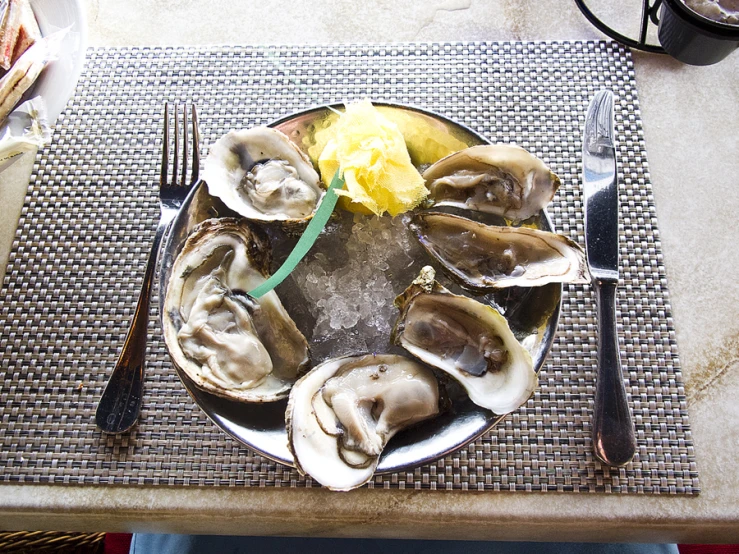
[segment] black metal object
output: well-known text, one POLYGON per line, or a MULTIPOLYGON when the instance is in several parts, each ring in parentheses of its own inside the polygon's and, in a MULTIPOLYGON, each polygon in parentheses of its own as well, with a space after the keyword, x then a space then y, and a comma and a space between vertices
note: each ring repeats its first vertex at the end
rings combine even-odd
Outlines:
POLYGON ((658 34, 659 41, 670 55, 682 62, 693 65, 708 65, 719 62, 739 48, 739 25, 731 25, 707 19, 690 10, 679 0, 664 0, 658 34))
POLYGON ((646 39, 648 30, 650 23, 658 26, 659 22, 658 12, 663 0, 643 0, 643 9, 642 9, 640 30, 638 39, 628 37, 619 33, 607 25, 596 16, 585 3, 585 0, 575 0, 576 5, 590 22, 601 31, 612 38, 632 48, 654 53, 666 53, 662 46, 647 43, 646 39))

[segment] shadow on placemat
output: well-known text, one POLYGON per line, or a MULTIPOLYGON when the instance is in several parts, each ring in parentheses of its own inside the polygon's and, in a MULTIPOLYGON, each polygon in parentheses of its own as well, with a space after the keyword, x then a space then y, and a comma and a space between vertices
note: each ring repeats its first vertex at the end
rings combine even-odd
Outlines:
POLYGON ((15 532, 0 532, 0 552, 18 554, 52 553, 57 554, 102 554, 104 550, 105 533, 94 533, 90 534, 82 533, 50 532, 42 531, 19 531, 15 532))

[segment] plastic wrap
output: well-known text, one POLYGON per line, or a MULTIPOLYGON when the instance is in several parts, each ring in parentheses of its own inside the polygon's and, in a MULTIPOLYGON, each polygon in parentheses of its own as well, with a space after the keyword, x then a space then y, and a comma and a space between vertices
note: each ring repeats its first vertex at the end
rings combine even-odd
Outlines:
POLYGON ((63 29, 41 39, 28 49, 8 72, 0 80, 0 112, 5 103, 21 102, 0 122, 0 172, 16 161, 25 152, 34 150, 48 144, 51 138, 51 131, 46 112, 46 103, 42 95, 33 95, 33 85, 48 63, 57 59, 62 39, 70 29, 63 29), (23 101, 28 95, 30 89, 31 98, 23 101))
POLYGON ((21 104, 11 113, 0 128, 0 172, 15 162, 17 158, 25 152, 31 151, 49 144, 51 137, 51 131, 46 114, 46 106, 42 97, 38 96, 21 104))

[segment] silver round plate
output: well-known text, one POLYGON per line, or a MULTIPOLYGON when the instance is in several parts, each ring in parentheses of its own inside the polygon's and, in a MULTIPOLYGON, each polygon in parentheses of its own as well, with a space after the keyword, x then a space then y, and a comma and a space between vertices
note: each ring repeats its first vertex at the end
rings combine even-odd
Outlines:
MULTIPOLYGON (((445 414, 399 433, 388 443, 377 468, 378 474, 403 471, 437 460, 466 445, 491 429, 503 418, 473 404, 460 388, 452 383, 448 390, 452 407, 445 414)), ((198 389, 173 362, 180 377, 192 398, 215 424, 235 439, 269 459, 294 467, 293 457, 288 448, 285 421, 286 400, 272 403, 250 404, 228 400, 198 389)), ((514 333, 531 354, 537 374, 542 367, 555 335, 560 310, 562 285, 552 284, 529 289, 508 289, 494 301, 502 307, 514 333)), ((193 227, 207 218, 233 215, 219 200, 209 195, 205 182, 193 189, 173 223, 163 251, 160 278, 160 317, 165 317, 163 303, 173 263, 193 227)), ((433 133, 436 138, 450 137, 469 146, 490 143, 485 138, 472 130, 447 118, 421 109, 397 104, 375 103, 386 115, 402 117, 433 133)), ((297 113, 269 124, 287 134, 307 155, 316 130, 324 128, 334 112, 326 105, 297 113)), ((545 211, 528 221, 545 230, 552 230, 552 225, 545 211)), ((423 156, 409 145, 409 152, 414 163, 423 156)), ((409 284, 416 275, 407 275, 409 284)), ((286 303, 285 307, 289 313, 292 307, 286 303)), ((341 104, 330 108, 341 109, 341 104)))

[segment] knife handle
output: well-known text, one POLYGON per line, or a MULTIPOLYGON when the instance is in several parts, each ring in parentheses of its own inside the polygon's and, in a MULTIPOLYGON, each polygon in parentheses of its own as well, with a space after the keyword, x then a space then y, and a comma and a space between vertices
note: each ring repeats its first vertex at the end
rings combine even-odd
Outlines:
POLYGON ((628 406, 622 373, 616 326, 615 298, 617 284, 612 281, 593 280, 593 288, 596 295, 598 327, 598 348, 597 361, 598 367, 593 420, 593 441, 595 456, 608 466, 623 466, 631 460, 635 452, 636 444, 634 429, 628 406))

